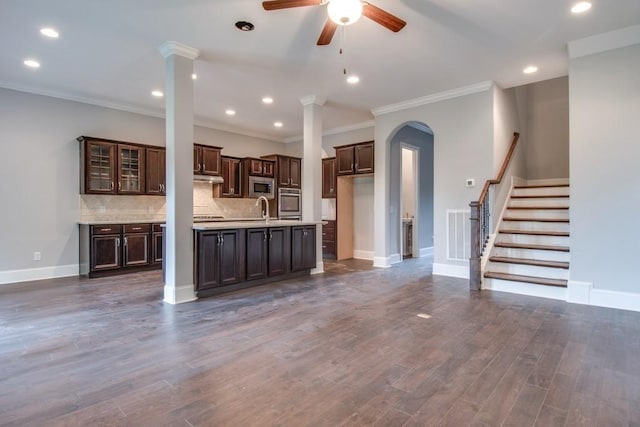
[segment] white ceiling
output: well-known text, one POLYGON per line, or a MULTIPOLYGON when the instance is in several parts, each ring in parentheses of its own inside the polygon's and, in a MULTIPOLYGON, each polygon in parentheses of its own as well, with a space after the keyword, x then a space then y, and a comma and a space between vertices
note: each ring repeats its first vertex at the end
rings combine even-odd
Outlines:
POLYGON ((162 115, 165 101, 150 96, 151 89, 164 87, 164 61, 157 48, 169 39, 200 49, 201 57, 195 61, 195 109, 198 123, 282 141, 302 134, 302 108, 299 98, 314 94, 328 99, 323 112, 323 127, 329 129, 348 126, 372 120, 371 109, 492 79, 505 88, 568 74, 567 42, 640 23, 640 0, 593 0, 593 9, 580 16, 570 14, 571 0, 373 0, 374 4, 404 19, 408 23, 400 33, 393 33, 365 18, 346 29, 343 56, 339 56, 340 35, 338 31, 331 45, 320 47, 315 44, 326 18, 325 5, 266 12, 258 0, 0 0, 0 86, 162 115), (56 41, 40 36, 39 28, 53 25, 61 34, 56 41), (344 82, 343 67, 359 75, 362 81, 354 87, 344 82), (254 32, 241 32, 233 26, 240 19, 256 24, 254 32), (42 65, 38 70, 27 69, 22 62, 28 57, 38 58, 42 65), (536 75, 524 75, 521 70, 530 63, 540 67, 536 75), (273 95, 276 103, 267 107, 260 102, 264 95, 273 95), (224 115, 227 107, 237 110, 235 118, 224 115), (284 121, 284 128, 274 129, 273 121, 284 121))

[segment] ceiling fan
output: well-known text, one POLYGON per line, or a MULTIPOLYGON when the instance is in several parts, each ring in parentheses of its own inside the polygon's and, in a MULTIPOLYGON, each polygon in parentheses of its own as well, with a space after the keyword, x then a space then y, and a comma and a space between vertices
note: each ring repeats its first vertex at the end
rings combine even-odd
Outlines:
POLYGON ((377 23, 394 32, 400 31, 407 23, 403 20, 363 0, 269 0, 262 3, 264 9, 268 11, 282 9, 307 6, 327 5, 328 18, 317 42, 317 45, 326 45, 330 44, 338 26, 342 26, 349 25, 355 22, 363 15, 377 23))

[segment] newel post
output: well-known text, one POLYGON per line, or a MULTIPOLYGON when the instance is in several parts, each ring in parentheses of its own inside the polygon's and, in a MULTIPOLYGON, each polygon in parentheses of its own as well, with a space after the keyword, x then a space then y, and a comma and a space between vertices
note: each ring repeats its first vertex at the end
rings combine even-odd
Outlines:
POLYGON ((470 233, 471 241, 469 267, 469 276, 470 290, 479 291, 481 286, 481 224, 480 220, 481 210, 480 202, 474 201, 470 203, 470 233))

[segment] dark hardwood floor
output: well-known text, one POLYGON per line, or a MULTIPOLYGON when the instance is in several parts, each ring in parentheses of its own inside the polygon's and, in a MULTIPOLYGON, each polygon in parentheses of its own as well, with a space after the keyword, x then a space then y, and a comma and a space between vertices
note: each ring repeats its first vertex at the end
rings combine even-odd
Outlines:
POLYGON ((640 313, 568 304, 562 302, 496 292, 469 293, 467 281, 431 275, 431 265, 423 260, 410 260, 389 269, 372 269, 369 262, 334 262, 327 265, 327 273, 227 294, 176 306, 163 304, 159 271, 98 279, 63 279, 0 286, 0 425, 11 426, 419 426, 437 425, 458 426, 640 426, 640 313))

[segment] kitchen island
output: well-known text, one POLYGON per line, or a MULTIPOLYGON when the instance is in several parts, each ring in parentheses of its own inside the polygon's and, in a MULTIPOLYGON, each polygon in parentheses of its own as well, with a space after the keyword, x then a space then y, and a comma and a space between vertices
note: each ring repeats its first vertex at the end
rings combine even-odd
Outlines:
POLYGON ((310 274, 311 269, 316 268, 316 228, 320 221, 265 220, 256 221, 207 222, 194 224, 194 276, 195 290, 198 297, 204 297, 248 287, 279 281, 310 274))

